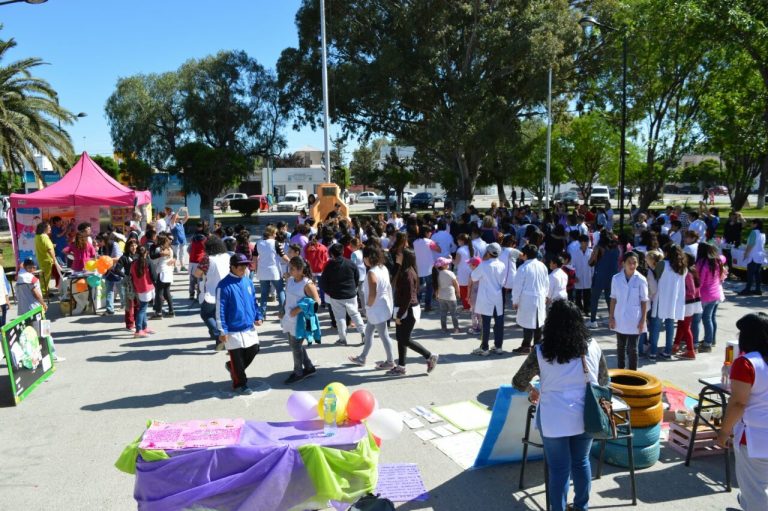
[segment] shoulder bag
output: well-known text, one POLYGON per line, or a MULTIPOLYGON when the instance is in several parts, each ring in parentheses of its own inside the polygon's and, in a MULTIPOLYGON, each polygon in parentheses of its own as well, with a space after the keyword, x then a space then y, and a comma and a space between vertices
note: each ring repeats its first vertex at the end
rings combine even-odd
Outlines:
POLYGON ((589 378, 589 372, 586 361, 586 357, 582 355, 582 363, 586 386, 585 387, 584 422, 585 432, 598 440, 615 438, 617 435, 616 424, 612 408, 612 389, 606 386, 602 386, 592 383, 589 378))

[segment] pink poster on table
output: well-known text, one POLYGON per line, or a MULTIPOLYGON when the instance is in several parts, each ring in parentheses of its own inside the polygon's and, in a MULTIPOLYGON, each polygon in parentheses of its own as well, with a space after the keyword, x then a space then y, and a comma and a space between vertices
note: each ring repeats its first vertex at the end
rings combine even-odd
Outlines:
POLYGON ((238 443, 241 431, 244 424, 244 419, 213 419, 209 420, 194 420, 170 423, 154 421, 144 434, 139 448, 143 449, 168 450, 191 448, 201 448, 218 447, 234 445, 238 443))

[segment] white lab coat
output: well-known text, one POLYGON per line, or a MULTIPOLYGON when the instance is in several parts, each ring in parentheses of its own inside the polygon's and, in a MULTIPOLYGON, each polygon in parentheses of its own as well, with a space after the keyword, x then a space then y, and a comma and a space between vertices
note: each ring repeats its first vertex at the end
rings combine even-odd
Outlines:
POLYGON ((673 271, 668 261, 663 261, 665 267, 661 277, 658 281, 657 288, 656 298, 653 304, 652 316, 661 319, 666 319, 683 320, 685 316, 685 277, 687 274, 687 270, 681 275, 673 271))
POLYGON ((499 258, 505 265, 505 277, 503 287, 506 289, 512 289, 517 271, 517 260, 519 253, 516 248, 507 247, 503 248, 501 256, 499 258))
POLYGON ((575 284, 575 289, 591 289, 594 269, 588 264, 592 254, 592 248, 587 248, 586 252, 582 252, 579 243, 575 247, 569 246, 568 250, 571 257, 571 264, 575 271, 575 275, 577 280, 575 284))
POLYGON ((649 301, 648 290, 648 283, 645 277, 637 272, 628 281, 623 270, 612 277, 611 288, 611 298, 616 300, 614 311, 614 318, 616 325, 614 329, 617 333, 628 335, 638 335, 648 330, 639 331, 638 325, 642 316, 642 303, 649 301))
POLYGON ((493 317, 495 309, 497 315, 503 315, 503 305, 502 290, 506 269, 504 264, 496 258, 492 258, 484 261, 472 271, 471 280, 479 283, 477 296, 474 311, 479 314, 493 317))
POLYGON ((523 265, 518 268, 513 287, 512 302, 518 305, 516 322, 523 328, 532 329, 539 327, 543 327, 546 315, 546 298, 549 286, 547 269, 545 265, 536 259, 525 261, 523 265))
POLYGON ((568 276, 561 268, 557 268, 549 274, 548 281, 549 279, 549 284, 547 297, 550 302, 561 299, 562 300, 568 300, 567 290, 568 276))

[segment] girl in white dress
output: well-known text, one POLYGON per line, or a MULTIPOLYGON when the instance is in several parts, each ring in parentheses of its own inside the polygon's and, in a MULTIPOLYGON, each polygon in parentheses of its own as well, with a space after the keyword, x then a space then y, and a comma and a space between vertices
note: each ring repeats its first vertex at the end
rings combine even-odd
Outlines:
POLYGON ((281 324, 283 332, 288 334, 289 342, 293 356, 293 371, 284 384, 290 384, 298 382, 315 373, 316 369, 309 358, 302 339, 296 338, 297 318, 301 311, 298 305, 299 301, 306 297, 311 297, 318 307, 320 300, 317 289, 312 280, 311 270, 306 262, 300 257, 292 257, 288 266, 289 275, 285 289, 285 306, 281 324))
POLYGON ((469 238, 466 234, 463 233, 458 236, 457 241, 459 247, 454 258, 454 265, 457 272, 456 274, 459 286, 461 303, 465 311, 470 310, 469 296, 470 276, 472 270, 469 265, 469 260, 474 257, 475 253, 474 248, 469 238))

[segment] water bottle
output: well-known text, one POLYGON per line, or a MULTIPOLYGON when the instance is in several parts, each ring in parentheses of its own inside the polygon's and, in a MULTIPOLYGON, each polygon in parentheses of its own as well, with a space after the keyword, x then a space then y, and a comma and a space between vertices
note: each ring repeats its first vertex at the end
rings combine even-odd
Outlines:
POLYGON ((727 361, 722 365, 721 376, 721 382, 722 386, 726 389, 730 389, 730 378, 731 362, 727 361))
POLYGON ((336 434, 337 428, 337 398, 331 387, 329 387, 326 392, 323 405, 324 407, 324 436, 332 436, 336 434))

